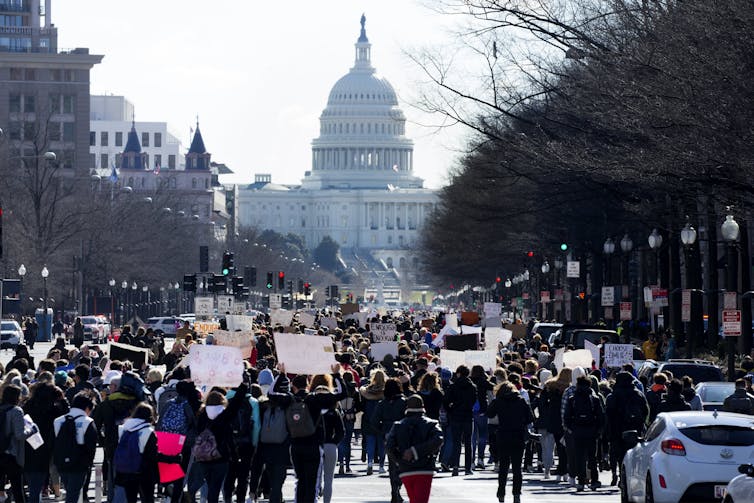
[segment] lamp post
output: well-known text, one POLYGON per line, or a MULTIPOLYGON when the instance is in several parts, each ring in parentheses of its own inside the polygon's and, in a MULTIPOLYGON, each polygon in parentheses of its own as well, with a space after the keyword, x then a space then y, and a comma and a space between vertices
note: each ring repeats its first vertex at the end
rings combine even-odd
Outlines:
MULTIPOLYGON (((602 286, 613 287, 612 280, 612 265, 611 258, 615 251, 615 243, 611 237, 608 237, 603 245, 603 250, 605 257, 605 274, 603 284, 602 286)), ((614 308, 605 306, 605 314, 609 308, 611 310, 614 308)), ((607 319, 607 316, 604 317, 607 319)))
POLYGON ((122 327, 125 322, 125 308, 128 283, 126 280, 123 280, 121 284, 121 289, 119 293, 120 317, 120 321, 119 325, 122 327))
POLYGON ((687 222, 680 234, 682 244, 684 245, 684 254, 686 274, 686 286, 689 291, 690 300, 689 313, 689 321, 687 325, 687 350, 686 355, 689 359, 693 357, 694 350, 694 346, 697 336, 696 332, 695 299, 697 291, 697 284, 692 263, 692 251, 697 239, 697 232, 690 222, 687 216, 687 222))
MULTIPOLYGON (((737 292, 737 265, 738 259, 736 245, 740 232, 739 224, 735 220, 729 212, 721 226, 721 233, 723 238, 726 243, 726 292, 737 292)), ((727 343, 728 369, 728 381, 735 381, 735 338, 731 336, 726 336, 727 343)), ((726 209, 730 212, 730 206, 726 209)))
POLYGON ((43 279, 43 324, 42 341, 49 341, 48 326, 48 300, 47 279, 49 275, 49 271, 45 265, 41 271, 41 275, 43 279))
POLYGON ((21 264, 18 269, 18 274, 20 278, 19 298, 21 314, 23 316, 24 311, 23 309, 24 305, 23 300, 23 279, 27 272, 26 268, 25 268, 24 264, 21 264))
POLYGON ((130 303, 131 305, 132 316, 135 320, 136 316, 136 304, 135 300, 136 296, 136 291, 138 287, 137 283, 134 281, 131 285, 131 301, 130 303))
MULTIPOLYGON (((549 281, 549 277, 550 267, 549 263, 546 259, 541 268, 543 276, 543 285, 547 285, 546 286, 548 293, 551 289, 551 282, 549 281)), ((545 319, 549 319, 548 312, 548 306, 546 302, 542 301, 542 306, 543 322, 545 319)))
POLYGON ((147 315, 144 317, 148 318, 151 316, 150 309, 151 309, 150 298, 147 284, 142 287, 141 303, 142 307, 142 314, 147 315), (144 307, 146 304, 146 311, 144 311, 144 307))
MULTIPOLYGON (((555 286, 556 290, 561 290, 561 273, 564 263, 561 257, 557 257, 554 261, 555 273, 555 286)), ((563 295, 562 291, 561 291, 559 303, 559 309, 555 317, 557 322, 562 322, 563 316, 563 295)))
MULTIPOLYGON (((654 252, 655 272, 655 278, 652 280, 658 285, 660 284, 659 257, 659 251, 662 245, 663 240, 662 235, 658 233, 657 229, 655 228, 648 238, 648 243, 650 247, 654 252)), ((653 332, 655 329, 655 315, 654 308, 650 306, 650 313, 651 325, 653 332)))
MULTIPOLYGON (((620 301, 624 301, 627 297, 630 301, 631 283, 629 269, 631 253, 633 249, 633 242, 627 231, 620 242, 620 246, 623 253, 622 260, 621 285, 621 294, 615 297, 620 301), (627 286, 626 291, 623 291, 623 286, 627 286)), ((620 316, 619 317, 618 325, 621 323, 620 316)), ((632 305, 632 319, 633 317, 633 303, 632 305)))
POLYGON ((115 320, 115 313, 114 292, 114 288, 116 283, 114 279, 112 278, 111 278, 108 283, 110 288, 111 313, 110 322, 112 327, 112 324, 115 320))

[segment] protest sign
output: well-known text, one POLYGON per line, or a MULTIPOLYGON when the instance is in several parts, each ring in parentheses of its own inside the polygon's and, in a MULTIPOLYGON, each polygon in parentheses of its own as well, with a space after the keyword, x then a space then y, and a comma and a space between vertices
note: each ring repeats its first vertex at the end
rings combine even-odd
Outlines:
MULTIPOLYGON (((157 439, 157 447, 158 453, 167 456, 176 456, 181 453, 186 437, 179 434, 160 431, 155 431, 154 433, 157 439)), ((179 463, 172 463, 158 462, 158 469, 161 484, 167 484, 183 478, 185 474, 179 463)))
POLYGON ((470 334, 481 334, 483 329, 479 326, 472 326, 462 325, 461 329, 461 333, 465 335, 470 334))
POLYGON ((373 342, 384 342, 395 341, 396 335, 396 324, 392 323, 375 323, 370 326, 372 337, 373 342))
POLYGON ((368 316, 369 313, 363 312, 362 312, 355 313, 356 317, 357 317, 358 323, 361 328, 365 328, 366 323, 368 316))
POLYGON ((497 357, 497 351, 491 350, 473 350, 464 352, 466 365, 471 368, 475 365, 479 365, 488 371, 496 368, 497 364, 496 355, 497 357))
POLYGON ((270 313, 270 321, 273 326, 280 325, 286 327, 290 325, 294 316, 294 312, 289 310, 281 309, 271 309, 269 315, 270 313))
POLYGON ((570 368, 581 367, 588 371, 592 369, 592 353, 588 350, 582 349, 580 350, 568 351, 563 354, 563 364, 565 368, 570 368))
POLYGON ((343 316, 359 312, 359 304, 355 303, 344 303, 340 305, 340 309, 343 316))
POLYGON ((633 344, 604 344, 605 356, 605 363, 606 367, 619 367, 624 364, 633 362, 633 344))
POLYGON ((512 332, 512 336, 517 339, 526 339, 526 326, 521 324, 506 324, 504 327, 512 332))
POLYGON ((449 328, 458 329, 458 319, 456 313, 446 313, 444 319, 445 317, 445 322, 446 324, 449 328))
POLYGON ((337 319, 333 317, 321 317, 320 320, 320 326, 324 328, 326 328, 330 330, 334 330, 338 328, 337 321, 337 319))
POLYGON ((485 327, 495 327, 502 328, 502 319, 498 316, 499 317, 485 318, 483 323, 485 327))
POLYGON ((109 342, 109 354, 110 360, 129 361, 133 364, 133 368, 138 370, 148 363, 148 350, 145 348, 140 348, 125 344, 121 344, 114 342, 109 342))
POLYGON ((316 335, 318 334, 317 330, 308 328, 305 328, 304 330, 304 334, 307 335, 316 335))
POLYGON ((433 327, 434 321, 434 320, 430 318, 426 318, 421 320, 421 327, 422 327, 430 329, 433 327))
POLYGON ((213 333, 215 345, 219 346, 234 347, 239 348, 244 359, 250 358, 252 350, 252 344, 253 332, 249 331, 243 332, 234 332, 218 330, 213 333))
POLYGON ((495 327, 487 327, 484 333, 486 349, 497 350, 499 342, 506 346, 508 344, 512 336, 512 332, 506 329, 495 327))
POLYGON ((216 322, 196 321, 193 326, 194 331, 198 334, 202 335, 206 335, 215 331, 219 329, 220 325, 216 322))
POLYGON ((553 363, 558 371, 559 373, 564 367, 564 358, 565 348, 560 348, 558 349, 557 349, 554 356, 553 363))
POLYGON ((192 344, 189 349, 188 362, 192 381, 199 387, 203 386, 208 389, 214 386, 225 387, 236 387, 241 383, 244 367, 242 361, 243 360, 240 348, 211 345, 192 344))
POLYGON ((445 338, 445 346, 447 349, 460 351, 469 350, 477 350, 478 346, 479 334, 470 334, 468 335, 459 335, 449 336, 445 338))
POLYGON ((396 357, 398 356, 398 343, 394 341, 395 342, 376 342, 371 344, 371 355, 374 361, 382 361, 384 357, 388 354, 390 354, 396 357))
POLYGON ((600 352, 599 347, 590 341, 585 339, 584 343, 585 345, 585 349, 589 350, 592 355, 592 358, 597 366, 601 365, 600 364, 600 352))
POLYGON ((275 333, 274 338, 278 361, 285 364, 286 373, 297 374, 330 374, 331 366, 335 363, 334 350, 332 344, 332 339, 328 336, 305 336, 294 334, 287 334, 275 333))
POLYGON ((446 326, 442 328, 437 337, 432 341, 432 345, 436 347, 443 347, 445 343, 445 338, 448 336, 459 335, 457 330, 446 325, 446 326))
POLYGON ((485 302, 483 308, 484 318, 499 318, 501 313, 502 305, 499 303, 485 302))
POLYGON ((465 356, 463 351, 459 351, 446 349, 443 349, 440 354, 441 366, 442 368, 446 368, 454 372, 455 372, 458 367, 465 364, 465 356))
POLYGON ((469 326, 478 324, 480 320, 479 314, 475 311, 466 311, 461 313, 461 323, 464 325, 469 325, 469 326))
POLYGON ((315 323, 315 317, 312 315, 308 313, 303 312, 299 312, 298 315, 299 319, 299 323, 307 327, 313 327, 315 323))
POLYGON ((226 322, 227 330, 232 332, 240 330, 241 331, 249 331, 253 329, 254 317, 242 315, 226 315, 226 322))

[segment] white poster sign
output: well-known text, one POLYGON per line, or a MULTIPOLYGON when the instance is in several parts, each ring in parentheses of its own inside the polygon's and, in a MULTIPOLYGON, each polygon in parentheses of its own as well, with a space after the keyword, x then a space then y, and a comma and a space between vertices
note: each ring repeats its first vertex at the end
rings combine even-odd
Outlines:
POLYGON ((269 308, 272 309, 280 309, 282 306, 282 294, 276 294, 273 293, 269 294, 269 308))
POLYGON ((318 331, 314 329, 309 328, 305 328, 304 330, 304 334, 309 336, 318 334, 318 331))
POLYGON ((338 328, 337 321, 338 320, 334 317, 321 317, 320 320, 320 326, 326 328, 330 330, 334 330, 338 328))
POLYGON ((398 356, 398 342, 376 342, 371 344, 371 354, 372 358, 376 361, 382 361, 384 357, 388 354, 390 354, 396 357, 398 356))
POLYGON ((465 364, 465 356, 463 351, 459 351, 443 349, 440 354, 441 367, 451 370, 451 372, 455 372, 457 368, 461 365, 465 364))
POLYGON ((297 374, 329 374, 332 366, 335 362, 332 340, 329 336, 305 336, 294 334, 274 333, 275 345, 278 361, 285 364, 286 373, 297 374))
POLYGON ((481 334, 482 332, 482 327, 478 326, 474 326, 462 325, 461 333, 464 335, 475 334, 481 334))
POLYGON ((284 327, 290 326, 294 315, 293 311, 282 309, 272 309, 269 314, 270 314, 270 320, 272 326, 280 325, 284 327))
POLYGON ((605 364, 608 367, 619 367, 627 363, 633 363, 633 344, 604 344, 605 364))
POLYGON ((396 336, 396 324, 392 323, 375 323, 370 326, 374 342, 387 342, 394 341, 396 336))
POLYGON ((502 304, 498 303, 489 302, 485 302, 483 310, 484 318, 495 318, 495 317, 499 318, 501 314, 502 304))
POLYGON ((246 311, 246 302, 243 300, 235 300, 233 306, 233 310, 232 308, 231 314, 238 315, 243 315, 246 311))
POLYGON ((458 318, 456 313, 446 313, 445 318, 446 326, 450 327, 448 328, 458 329, 458 318))
POLYGON ((215 345, 222 346, 239 348, 244 359, 251 357, 252 347, 252 339, 254 335, 252 331, 238 332, 234 332, 218 330, 213 333, 215 345))
POLYGON ((481 365, 485 370, 489 371, 495 369, 497 365, 496 355, 497 357, 497 351, 491 350, 468 350, 464 352, 466 365, 471 368, 475 365, 481 365))
POLYGON ((592 359, 592 353, 588 350, 582 349, 566 352, 563 355, 563 364, 565 368, 570 368, 581 367, 588 371, 591 369, 592 359))
POLYGON ((502 320, 499 316, 497 317, 489 318, 485 318, 484 321, 484 326, 487 328, 493 327, 502 328, 502 320))
POLYGON ((366 325, 367 320, 368 316, 369 313, 365 312, 359 312, 355 314, 360 327, 364 328, 366 325))
POLYGON ((458 330, 451 328, 446 325, 446 326, 442 328, 437 337, 433 340, 432 345, 436 347, 440 348, 444 346, 444 340, 446 336, 458 335, 458 330))
POLYGON ((195 297, 194 302, 195 316, 212 316, 214 312, 213 299, 212 297, 195 297))
POLYGON ((298 314, 299 318, 299 323, 307 327, 313 327, 315 323, 315 317, 312 315, 308 313, 303 312, 299 312, 298 314))
POLYGON ((208 388, 213 386, 226 387, 234 387, 241 384, 244 367, 240 348, 211 345, 191 344, 188 357, 192 381, 198 386, 208 388))
POLYGON ((497 350, 499 344, 507 345, 512 337, 512 331, 498 327, 487 327, 484 332, 485 346, 487 350, 497 350))
POLYGON ((226 323, 228 331, 234 332, 237 331, 251 331, 253 328, 254 317, 242 315, 226 315, 226 323))
POLYGON ((553 362, 555 366, 559 373, 564 367, 564 358, 565 348, 560 348, 556 350, 553 362))
POLYGON ((594 362, 598 365, 600 364, 600 352, 599 347, 588 340, 584 340, 585 348, 592 354, 592 358, 594 362))

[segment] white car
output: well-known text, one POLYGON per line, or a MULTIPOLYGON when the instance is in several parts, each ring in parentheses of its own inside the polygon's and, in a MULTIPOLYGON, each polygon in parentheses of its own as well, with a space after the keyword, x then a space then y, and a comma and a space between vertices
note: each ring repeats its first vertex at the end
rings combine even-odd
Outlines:
POLYGON ((726 494, 723 503, 745 503, 754 502, 754 467, 750 463, 739 466, 738 470, 741 474, 730 481, 726 489, 726 494))
POLYGON ((0 323, 0 348, 5 349, 9 348, 14 349, 23 339, 23 332, 18 322, 11 320, 2 320, 0 323))
POLYGON ((147 326, 153 329, 157 335, 175 336, 178 328, 183 325, 183 320, 176 317, 155 317, 147 319, 147 326))
POLYGON ((91 315, 89 316, 82 316, 81 319, 84 329, 84 340, 90 340, 94 343, 98 343, 103 342, 106 337, 104 325, 100 319, 97 316, 91 315))
POLYGON ((738 466, 750 461, 754 444, 754 423, 751 416, 723 412, 686 411, 682 412, 661 413, 648 429, 644 439, 636 437, 636 432, 624 432, 624 440, 630 445, 638 440, 635 446, 628 451, 623 459, 620 485, 622 502, 649 502, 666 503, 684 501, 720 501, 724 497, 726 486, 738 473, 738 466))

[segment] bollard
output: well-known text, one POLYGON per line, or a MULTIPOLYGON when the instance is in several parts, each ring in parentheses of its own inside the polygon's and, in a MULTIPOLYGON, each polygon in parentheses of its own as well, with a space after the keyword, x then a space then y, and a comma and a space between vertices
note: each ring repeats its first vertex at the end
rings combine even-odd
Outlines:
POLYGON ((103 484, 102 475, 102 464, 95 464, 95 503, 102 503, 103 490, 102 489, 103 484))

